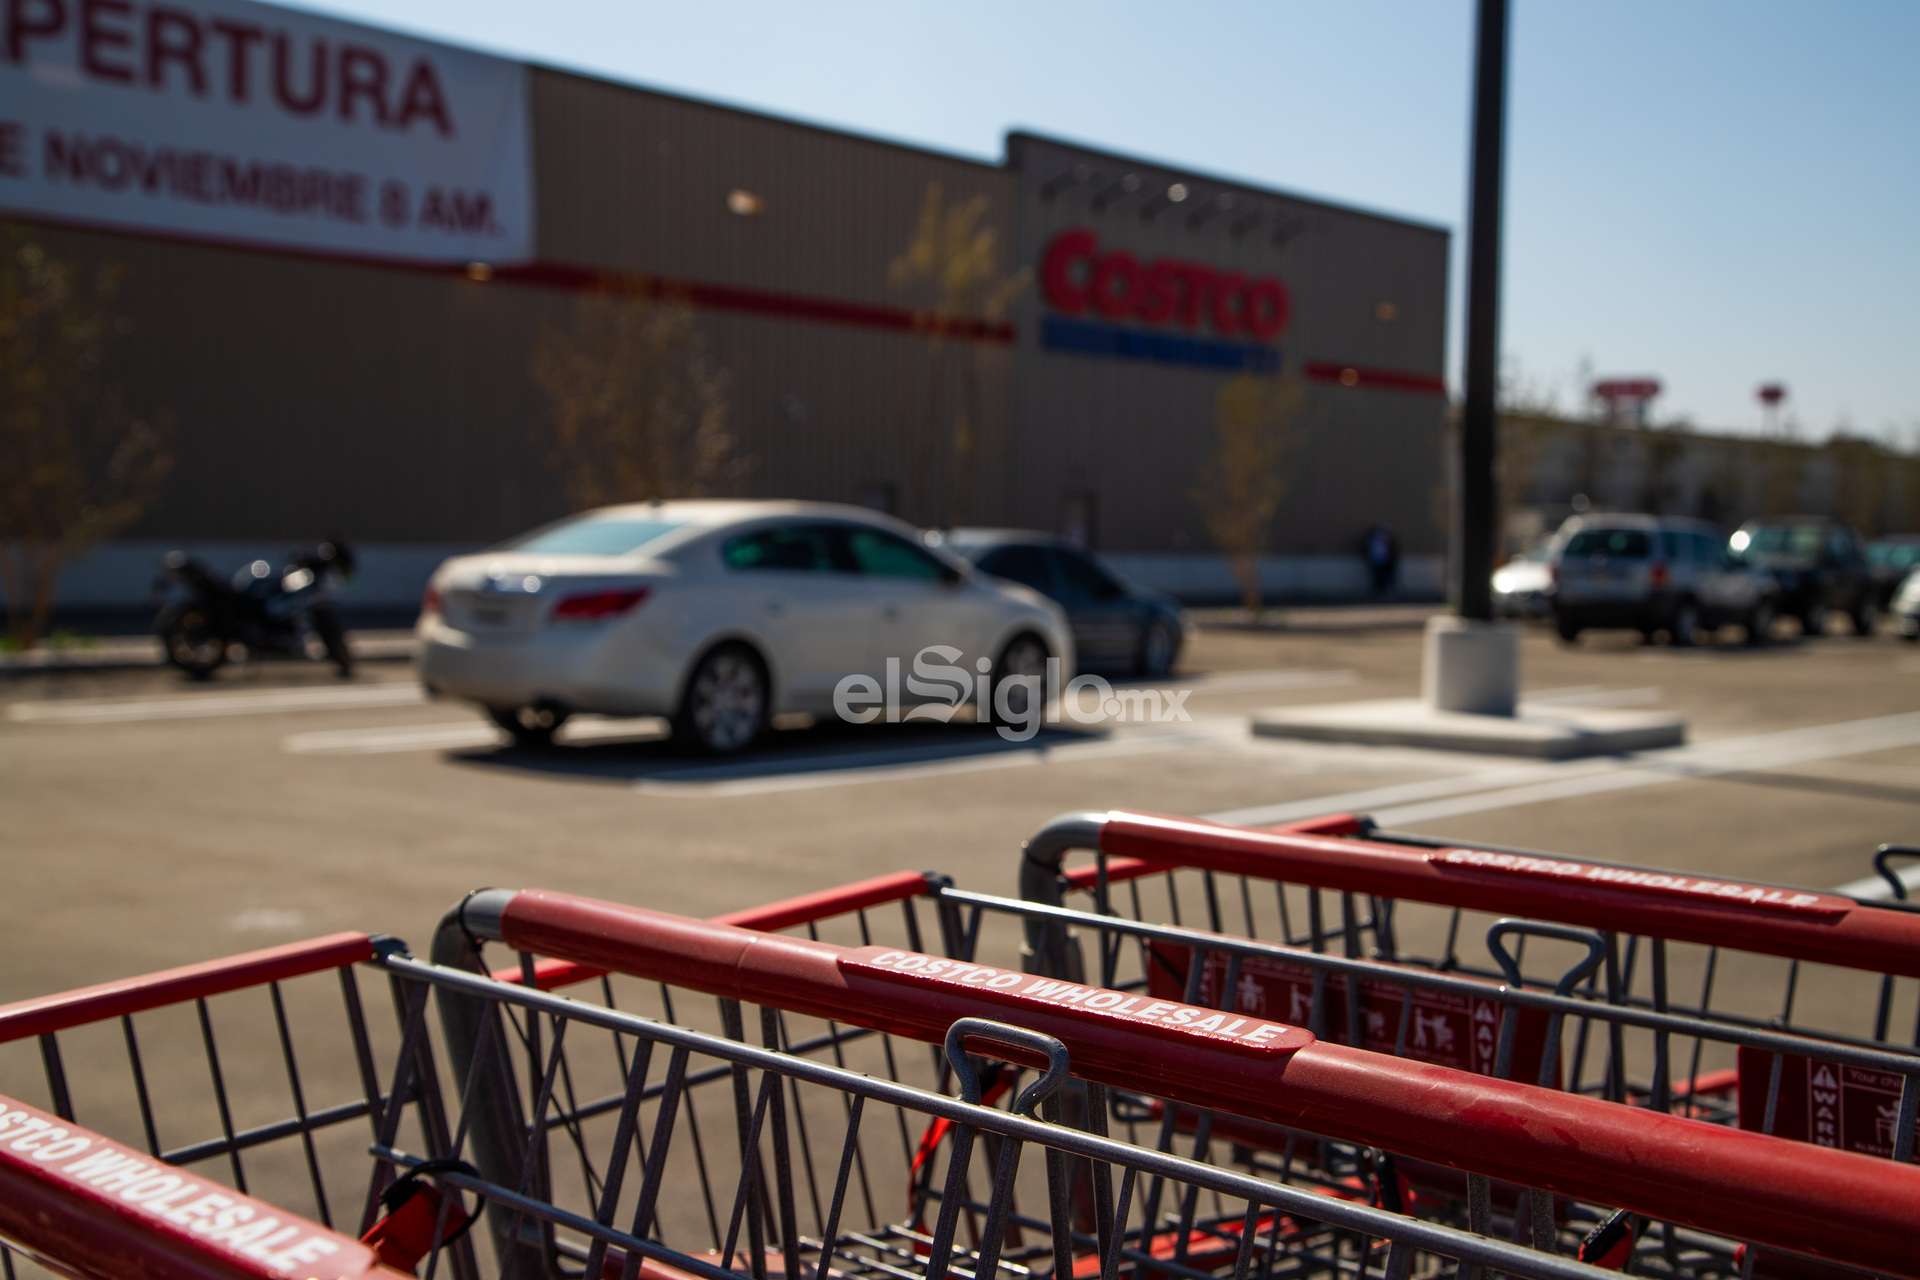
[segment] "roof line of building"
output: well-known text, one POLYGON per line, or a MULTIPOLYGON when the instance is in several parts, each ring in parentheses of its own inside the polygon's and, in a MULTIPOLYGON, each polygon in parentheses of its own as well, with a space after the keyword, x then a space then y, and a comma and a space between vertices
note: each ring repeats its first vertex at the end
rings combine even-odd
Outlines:
MULTIPOLYGON (((1121 164, 1161 170, 1258 195, 1284 199, 1326 210, 1451 236, 1453 230, 1445 224, 1308 195, 1240 178, 1197 169, 1179 162, 1118 152, 1070 139, 1016 127, 1008 130, 1005 136, 1008 144, 1020 137, 1049 145, 1076 150, 1098 158, 1121 164)), ((1012 147, 1007 147, 1010 166, 1012 147)))

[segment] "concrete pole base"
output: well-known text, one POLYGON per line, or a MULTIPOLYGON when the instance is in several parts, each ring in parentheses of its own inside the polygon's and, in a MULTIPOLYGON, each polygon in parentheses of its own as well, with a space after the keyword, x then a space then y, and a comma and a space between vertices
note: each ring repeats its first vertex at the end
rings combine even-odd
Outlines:
POLYGON ((1423 698, 1435 711, 1513 717, 1518 704, 1520 627, 1516 623, 1477 620, 1445 615, 1427 620, 1423 659, 1423 698))

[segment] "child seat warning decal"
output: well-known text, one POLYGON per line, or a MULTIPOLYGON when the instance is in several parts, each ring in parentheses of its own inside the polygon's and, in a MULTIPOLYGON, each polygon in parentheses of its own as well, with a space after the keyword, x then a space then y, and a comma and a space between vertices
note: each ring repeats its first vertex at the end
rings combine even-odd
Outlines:
POLYGON ((375 1270, 373 1255, 365 1246, 228 1188, 130 1149, 11 1098, 0 1096, 0 1182, 19 1174, 149 1222, 156 1232, 178 1236, 214 1253, 223 1254, 245 1274, 323 1280, 366 1275, 375 1270))
MULTIPOLYGON (((1334 1042, 1353 1044, 1373 1052, 1393 1054, 1398 1046, 1405 1058, 1484 1075, 1495 1075, 1503 1008, 1495 999, 1478 997, 1414 987, 1412 1009, 1403 1011, 1408 988, 1398 983, 1362 980, 1356 1004, 1361 1023, 1358 1039, 1350 1027, 1345 975, 1327 973, 1322 980, 1318 1024, 1314 1022, 1315 971, 1311 967, 1266 956, 1242 956, 1231 1007, 1235 1012, 1282 1018, 1314 1029, 1334 1042)), ((1518 1009, 1513 1059, 1508 1078, 1531 1084, 1539 1080, 1549 1017, 1543 1009, 1518 1009)), ((1148 991, 1157 997, 1172 998, 1185 991, 1192 949, 1175 944, 1153 943, 1148 950, 1148 991)), ((1220 951, 1208 952, 1196 998, 1216 1008, 1225 1003, 1223 990, 1231 968, 1231 957, 1220 951)), ((1557 1083, 1560 1067, 1556 1059, 1552 1076, 1557 1083)))
POLYGON ((945 990, 962 990, 1009 1010, 1042 1009, 1096 1026, 1127 1027, 1158 1037, 1263 1057, 1285 1057, 1313 1042, 1314 1036, 1305 1029, 1261 1018, 1158 998, 1152 993, 1128 993, 1046 978, 1027 973, 870 945, 850 951, 839 960, 840 969, 945 990))

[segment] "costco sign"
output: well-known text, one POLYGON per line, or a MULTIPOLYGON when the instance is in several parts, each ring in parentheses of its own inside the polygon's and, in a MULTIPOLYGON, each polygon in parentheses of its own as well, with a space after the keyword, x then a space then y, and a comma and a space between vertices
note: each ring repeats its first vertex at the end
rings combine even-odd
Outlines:
POLYGON ((1111 320, 1133 320, 1149 326, 1175 326, 1186 329, 1207 328, 1221 337, 1267 342, 1283 334, 1291 318, 1291 296, 1284 282, 1273 276, 1248 277, 1245 273, 1167 257, 1146 263, 1124 248, 1102 249, 1093 230, 1073 227, 1058 234, 1045 249, 1040 268, 1041 292, 1054 310, 1076 316, 1090 313, 1111 320))
POLYGON ((198 0, 153 5, 126 0, 4 0, 0 31, 0 210, 52 220, 359 256, 446 262, 512 262, 531 258, 533 229, 525 69, 516 63, 243 0, 198 0))

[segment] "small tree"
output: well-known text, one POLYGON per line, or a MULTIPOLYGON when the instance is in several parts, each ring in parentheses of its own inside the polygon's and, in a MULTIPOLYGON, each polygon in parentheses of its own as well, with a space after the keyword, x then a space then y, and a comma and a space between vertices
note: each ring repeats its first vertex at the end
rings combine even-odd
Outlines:
POLYGON ((22 649, 39 643, 54 607, 60 570, 78 556, 129 526, 144 510, 173 465, 170 421, 131 413, 104 372, 109 348, 132 328, 115 306, 125 269, 110 260, 87 265, 60 239, 12 225, 0 227, 0 589, 5 591, 9 638, 22 649))
POLYGON ((1190 496, 1201 508, 1203 522, 1211 538, 1228 560, 1241 589, 1243 602, 1252 620, 1258 622, 1263 604, 1259 572, 1260 560, 1267 547, 1274 516, 1292 481, 1283 461, 1299 442, 1298 418, 1303 397, 1296 380, 1240 374, 1224 383, 1215 394, 1216 447, 1190 496))
MULTIPOLYGON (((927 335, 928 367, 921 427, 913 434, 911 469, 914 486, 929 488, 940 446, 942 411, 955 332, 972 322, 999 322, 1031 276, 1025 269, 1006 276, 999 275, 997 235, 987 221, 990 206, 984 195, 949 205, 940 184, 931 182, 904 252, 889 264, 889 278, 894 287, 919 291, 928 304, 916 313, 917 326, 927 335)), ((953 482, 947 487, 946 524, 962 524, 968 517, 976 468, 982 399, 979 342, 967 341, 961 349, 959 403, 953 406, 944 462, 952 467, 953 482)), ((914 504, 931 520, 935 518, 931 493, 914 504)))
POLYGON ((751 462, 738 453, 730 422, 730 374, 711 357, 689 306, 680 300, 650 298, 634 291, 586 294, 577 299, 570 327, 545 331, 536 347, 529 370, 548 398, 553 463, 560 472, 567 501, 574 511, 616 503, 716 496, 741 482, 751 462))

